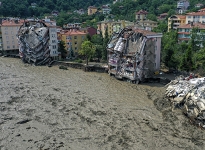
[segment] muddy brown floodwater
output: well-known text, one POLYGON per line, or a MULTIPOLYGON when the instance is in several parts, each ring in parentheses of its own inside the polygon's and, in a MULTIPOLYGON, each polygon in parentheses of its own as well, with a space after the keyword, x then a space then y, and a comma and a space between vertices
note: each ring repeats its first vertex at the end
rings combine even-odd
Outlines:
POLYGON ((60 70, 57 65, 52 67, 40 66, 37 67, 22 63, 19 59, 9 58, 0 58, 0 150, 91 150, 166 150, 203 150, 205 146, 205 131, 191 124, 187 118, 182 114, 181 110, 176 110, 172 113, 168 99, 163 98, 165 88, 160 84, 152 84, 136 85, 120 81, 113 78, 104 73, 82 72, 84 71, 76 69, 60 70))

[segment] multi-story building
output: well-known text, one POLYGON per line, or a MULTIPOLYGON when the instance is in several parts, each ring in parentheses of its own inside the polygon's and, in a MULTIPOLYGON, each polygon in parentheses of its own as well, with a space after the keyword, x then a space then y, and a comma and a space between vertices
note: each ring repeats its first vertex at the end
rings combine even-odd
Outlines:
POLYGON ((187 0, 181 0, 177 2, 177 10, 179 14, 181 14, 185 12, 188 8, 190 5, 189 1, 187 0))
POLYGON ((92 15, 96 13, 97 12, 97 8, 93 6, 89 6, 88 9, 88 15, 92 15))
POLYGON ((105 14, 110 14, 111 8, 110 9, 109 5, 103 5, 102 8, 102 13, 105 14))
POLYGON ((97 26, 98 26, 98 29, 97 30, 101 32, 104 38, 105 36, 106 28, 108 32, 108 36, 110 36, 114 33, 112 32, 117 32, 121 29, 128 26, 134 26, 134 23, 132 22, 122 20, 120 21, 109 20, 106 20, 99 22, 97 26))
POLYGON ((4 55, 17 55, 19 51, 19 47, 18 42, 16 35, 18 30, 19 30, 20 26, 23 25, 24 20, 22 20, 10 18, 10 19, 3 20, 1 26, 2 40, 3 50, 2 48, 4 55))
POLYGON ((201 23, 194 23, 192 22, 189 24, 182 25, 178 27, 178 40, 181 41, 189 41, 191 37, 191 32, 193 28, 197 28, 198 32, 197 31, 197 35, 201 35, 199 37, 202 39, 197 39, 203 41, 205 40, 205 24, 201 23))
POLYGON ((205 11, 198 11, 200 12, 195 12, 187 13, 186 18, 186 24, 193 22, 196 23, 205 23, 205 11))
POLYGON ((2 38, 1 25, 0 28, 0 55, 4 54, 3 53, 2 51, 3 49, 2 45, 3 46, 2 42, 2 38))
POLYGON ((145 20, 143 21, 137 22, 136 26, 140 28, 141 29, 150 30, 148 31, 154 30, 152 29, 158 26, 158 23, 155 21, 149 20, 145 20))
POLYGON ((205 4, 199 3, 195 5, 195 8, 202 8, 204 5, 205 4))
POLYGON ((172 29, 177 29, 178 26, 186 24, 186 16, 184 15, 174 15, 168 18, 168 32, 172 29))
POLYGON ((49 42, 50 56, 54 59, 58 59, 59 54, 58 50, 58 46, 57 31, 56 22, 52 21, 51 20, 46 18, 46 19, 43 20, 48 27, 49 29, 49 42))
POLYGON ((80 49, 81 49, 81 45, 83 41, 86 37, 86 33, 82 32, 78 31, 80 30, 75 29, 71 29, 69 30, 65 30, 61 32, 61 40, 65 42, 65 46, 67 51, 67 56, 68 58, 72 56, 71 55, 77 56, 80 49))
POLYGON ((147 19, 147 16, 148 12, 143 10, 139 10, 141 11, 136 12, 136 21, 143 21, 147 19))

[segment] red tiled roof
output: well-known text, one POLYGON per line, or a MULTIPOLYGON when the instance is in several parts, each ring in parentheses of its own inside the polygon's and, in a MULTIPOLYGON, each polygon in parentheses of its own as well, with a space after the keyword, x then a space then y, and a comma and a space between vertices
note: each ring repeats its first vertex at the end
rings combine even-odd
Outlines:
POLYGON ((139 10, 141 11, 136 12, 136 14, 148 14, 148 12, 143 10, 139 10))
POLYGON ((187 16, 205 16, 205 11, 201 11, 199 12, 195 12, 187 13, 187 16))
POLYGON ((191 34, 188 32, 178 32, 178 34, 191 34))
POLYGON ((24 21, 25 20, 18 20, 18 23, 17 23, 13 20, 3 20, 2 23, 1 27, 2 26, 19 26, 23 25, 24 21))
POLYGON ((190 29, 196 27, 194 28, 205 29, 205 24, 199 23, 193 23, 193 25, 189 24, 181 25, 176 28, 185 28, 190 29))
POLYGON ((175 15, 179 18, 182 19, 186 19, 186 16, 184 15, 175 15))
POLYGON ((63 35, 86 35, 86 33, 78 31, 79 30, 72 30, 66 31, 65 29, 65 33, 64 31, 63 35))

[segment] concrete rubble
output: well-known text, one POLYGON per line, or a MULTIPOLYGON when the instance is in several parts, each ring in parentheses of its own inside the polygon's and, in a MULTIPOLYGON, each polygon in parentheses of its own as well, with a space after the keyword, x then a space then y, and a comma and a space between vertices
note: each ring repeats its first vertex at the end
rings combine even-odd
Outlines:
POLYGON ((47 26, 43 22, 39 21, 25 21, 25 22, 20 28, 17 34, 17 37, 19 41, 19 54, 23 62, 29 63, 37 65, 42 65, 46 64, 51 60, 50 56, 49 43, 49 30, 47 26))
POLYGON ((159 68, 156 67, 156 64, 159 64, 157 60, 160 54, 156 49, 155 45, 156 47, 157 38, 161 38, 161 34, 151 33, 153 35, 144 34, 145 32, 149 32, 144 30, 142 31, 132 28, 124 28, 118 33, 114 33, 109 42, 108 43, 107 49, 108 53, 108 73, 111 75, 115 76, 116 78, 129 80, 134 83, 139 83, 137 82, 142 81, 146 78, 149 78, 153 76, 154 72, 156 72, 159 68))
POLYGON ((192 76, 184 78, 183 76, 180 76, 173 80, 168 84, 166 85, 167 87, 165 95, 168 97, 172 104, 172 110, 177 106, 182 108, 184 114, 188 116, 191 120, 192 121, 201 127, 205 129, 205 77, 201 78, 192 78, 192 76))

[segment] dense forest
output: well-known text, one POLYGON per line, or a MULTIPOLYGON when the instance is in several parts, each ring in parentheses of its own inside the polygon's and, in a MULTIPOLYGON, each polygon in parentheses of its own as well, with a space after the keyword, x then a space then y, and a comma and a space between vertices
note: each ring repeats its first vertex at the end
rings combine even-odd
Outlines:
MULTIPOLYGON (((1 0, 0 13, 0 15, 7 17, 7 16, 22 17, 20 18, 27 17, 31 17, 35 16, 38 17, 42 16, 47 13, 51 13, 54 9, 60 12, 73 12, 73 10, 84 8, 86 11, 88 6, 94 6, 99 7, 103 4, 112 4, 113 0, 1 0), (31 6, 32 3, 36 3, 36 7, 35 8, 31 6)), ((156 15, 166 12, 173 13, 176 7, 176 2, 179 0, 124 0, 122 3, 118 2, 114 5, 111 5, 112 11, 112 15, 113 15, 117 18, 125 19, 126 18, 131 19, 129 20, 133 19, 133 13, 141 9, 146 10, 151 14, 156 15), (124 6, 120 8, 119 7, 119 6, 124 6)), ((194 5, 200 2, 205 3, 203 0, 189 0, 190 2, 190 9, 194 9, 194 5)))

